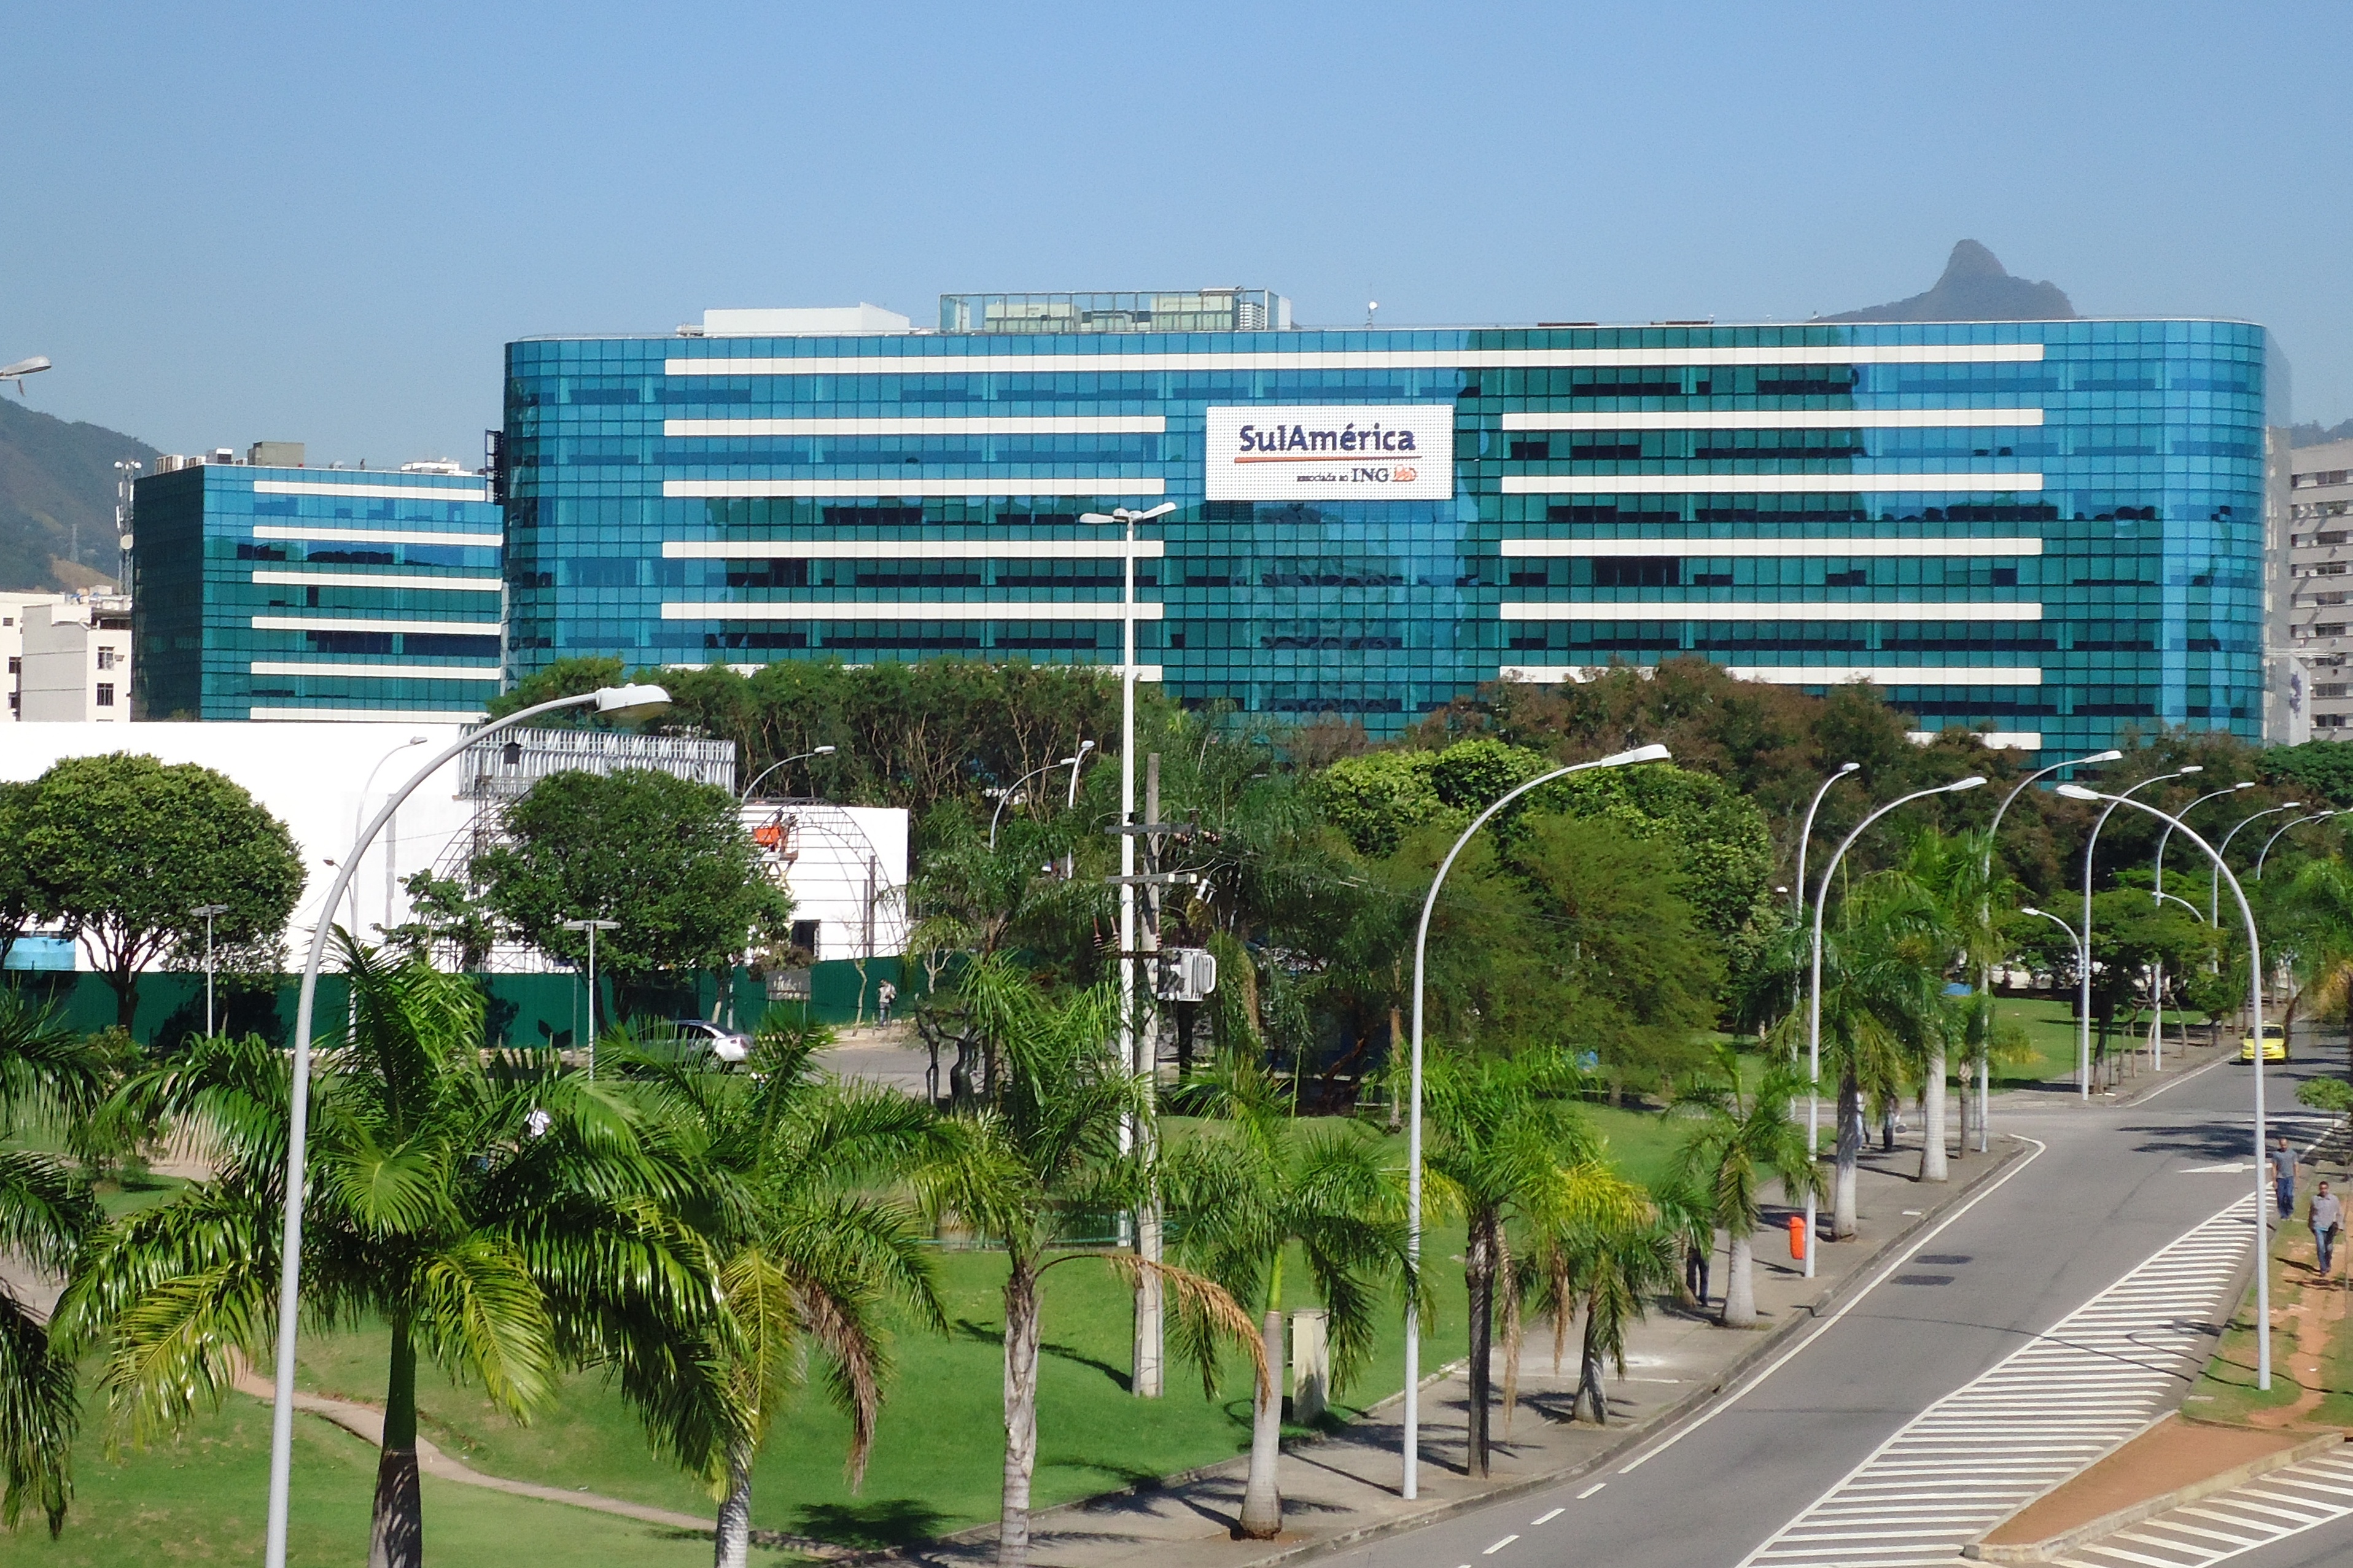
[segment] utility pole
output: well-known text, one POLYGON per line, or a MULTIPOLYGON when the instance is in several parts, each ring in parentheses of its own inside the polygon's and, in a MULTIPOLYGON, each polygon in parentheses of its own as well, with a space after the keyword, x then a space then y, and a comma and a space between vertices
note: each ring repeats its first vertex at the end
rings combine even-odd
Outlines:
MULTIPOLYGON (((1138 1397, 1157 1398, 1164 1394, 1165 1299, 1161 1279, 1151 1267, 1139 1269, 1135 1300, 1132 1390, 1138 1397)), ((1148 1166, 1156 1155, 1157 1020, 1146 999, 1156 990, 1158 962, 1151 956, 1144 967, 1145 981, 1135 998, 1137 1059, 1133 1068, 1140 1073, 1155 1103, 1138 1126, 1139 1152, 1148 1166)), ((1146 760, 1145 868, 1147 877, 1157 879, 1162 869, 1160 819, 1160 753, 1150 753, 1146 760)), ((1163 1258, 1162 1216, 1155 1194, 1137 1214, 1136 1257, 1147 1265, 1157 1265, 1163 1258)), ((1139 935, 1140 950, 1148 956, 1158 953, 1163 884, 1149 879, 1140 886, 1146 904, 1139 935)))

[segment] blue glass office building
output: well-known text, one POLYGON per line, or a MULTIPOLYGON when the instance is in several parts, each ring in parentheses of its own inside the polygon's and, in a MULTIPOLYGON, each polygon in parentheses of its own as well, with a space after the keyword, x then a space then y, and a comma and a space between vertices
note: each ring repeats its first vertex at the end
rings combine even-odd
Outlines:
POLYGON ((1141 529, 1139 664, 1181 700, 1293 719, 1353 715, 1379 736, 1500 675, 1546 680, 1696 653, 1752 679, 1812 687, 1867 678, 1932 729, 1974 726, 2041 749, 2097 749, 2128 723, 2261 730, 2263 331, 2221 321, 1341 330, 1293 329, 1279 295, 1207 290, 1166 295, 948 296, 936 331, 876 326, 882 312, 717 312, 675 336, 536 339, 509 344, 504 456, 512 676, 564 657, 610 653, 644 665, 961 658, 1119 662, 1119 533, 1081 515, 1174 504, 1141 529))
POLYGON ((138 480, 134 513, 134 710, 140 719, 436 721, 478 717, 500 685, 502 602, 501 515, 481 476, 456 471, 392 471, 259 466, 227 461, 227 454, 138 480))

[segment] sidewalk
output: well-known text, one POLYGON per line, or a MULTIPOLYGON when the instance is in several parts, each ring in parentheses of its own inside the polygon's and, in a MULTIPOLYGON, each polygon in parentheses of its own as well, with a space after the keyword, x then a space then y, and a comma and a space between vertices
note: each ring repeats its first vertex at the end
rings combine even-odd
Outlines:
MULTIPOLYGON (((1276 1542, 1235 1541, 1231 1533, 1247 1475, 1243 1457, 1142 1489, 1112 1494, 1035 1514, 1031 1561, 1042 1568, 1112 1568, 1147 1561, 1156 1568, 1256 1568, 1424 1524, 1461 1509, 1561 1479, 1633 1445, 1653 1439, 1747 1370, 1783 1350, 1874 1274, 1886 1255, 2009 1165, 2022 1146, 2004 1138, 1990 1155, 1955 1158, 1950 1184, 1930 1188, 1914 1181, 1920 1154, 1916 1131, 1890 1155, 1866 1151, 1858 1184, 1859 1240, 1820 1247, 1818 1278, 1808 1281, 1788 1255, 1786 1209, 1770 1209, 1756 1241, 1759 1331, 1725 1331, 1694 1310, 1658 1310, 1629 1335, 1628 1376, 1607 1380, 1612 1424, 1606 1427, 1567 1421, 1577 1371, 1575 1336, 1556 1373, 1552 1365, 1549 1324, 1531 1324, 1522 1355, 1518 1409, 1507 1418, 1497 1411, 1491 1477, 1475 1481, 1467 1475, 1467 1379, 1458 1360, 1426 1383, 1421 1403, 1420 1497, 1410 1503, 1399 1497, 1400 1401, 1392 1398, 1339 1434, 1286 1447, 1281 1468, 1286 1527, 1276 1542)), ((855 1559, 964 1565, 994 1555, 994 1525, 920 1545, 855 1559)), ((1424 1353, 1444 1364, 1451 1345, 1430 1341, 1424 1353)), ((1711 1285, 1722 1290, 1723 1249, 1711 1285)), ((1495 1355, 1495 1387, 1502 1389, 1503 1356, 1495 1355)))

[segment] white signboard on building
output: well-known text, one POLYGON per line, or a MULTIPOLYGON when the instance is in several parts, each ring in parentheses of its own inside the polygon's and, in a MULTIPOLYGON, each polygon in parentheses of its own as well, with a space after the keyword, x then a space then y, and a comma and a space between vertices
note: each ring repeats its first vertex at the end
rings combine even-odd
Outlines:
POLYGON ((1212 406, 1206 409, 1206 496, 1211 500, 1444 500, 1453 499, 1453 408, 1451 403, 1396 405, 1212 406))

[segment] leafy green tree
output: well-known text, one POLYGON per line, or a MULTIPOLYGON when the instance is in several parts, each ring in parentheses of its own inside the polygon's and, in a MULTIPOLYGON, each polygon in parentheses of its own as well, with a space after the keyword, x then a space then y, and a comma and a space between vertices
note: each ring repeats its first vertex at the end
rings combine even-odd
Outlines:
MULTIPOLYGON (((415 1568, 422 1560, 423 1511, 417 1470, 416 1381, 420 1358, 481 1389, 493 1405, 519 1418, 543 1401, 565 1364, 609 1363, 641 1401, 707 1374, 698 1361, 660 1356, 660 1347, 693 1342, 712 1311, 716 1277, 705 1246, 677 1216, 693 1188, 691 1165, 606 1087, 513 1064, 495 1078, 480 1063, 481 999, 474 985, 411 960, 393 963, 347 942, 343 956, 358 998, 353 1037, 322 1053, 317 1079, 301 1278, 308 1320, 320 1330, 379 1320, 390 1328, 384 1429, 371 1533, 371 1568, 415 1568)), ((218 1174, 114 1225, 91 1245, 59 1305, 56 1331, 70 1353, 105 1347, 105 1382, 118 1423, 138 1442, 180 1428, 202 1406, 218 1407, 241 1361, 269 1361, 278 1281, 290 1073, 282 1053, 253 1037, 199 1040, 184 1060, 134 1077, 118 1092, 116 1110, 132 1120, 163 1120, 197 1139, 218 1174)))
POLYGON ((753 1464, 815 1351, 826 1361, 828 1394, 851 1416, 850 1479, 857 1485, 871 1448, 890 1363, 878 1309, 892 1298, 934 1329, 947 1327, 927 1248, 913 1231, 913 1209, 883 1193, 921 1163, 936 1127, 931 1109, 893 1091, 831 1079, 814 1064, 826 1032, 766 1030, 756 1041, 747 1077, 644 1058, 621 1064, 704 1175, 710 1197, 696 1209, 697 1227, 717 1251, 717 1275, 727 1314, 679 1355, 722 1370, 718 1378, 643 1384, 657 1394, 645 1412, 668 1451, 691 1456, 721 1499, 715 1534, 716 1568, 744 1568, 749 1551, 753 1464))
POLYGON ((1719 1226, 1728 1233, 1729 1256, 1721 1322, 1726 1327, 1751 1328, 1757 1324, 1752 1241, 1762 1218, 1761 1193, 1767 1181, 1777 1182, 1788 1202, 1823 1194, 1822 1174, 1794 1108, 1805 1084, 1784 1065, 1769 1068, 1753 1094, 1742 1091, 1740 1059, 1727 1043, 1719 1047, 1715 1077, 1685 1087, 1672 1110, 1698 1119, 1678 1146, 1676 1174, 1704 1194, 1711 1231, 1719 1226))
POLYGON ((1271 1539, 1281 1531, 1282 1509, 1277 1468, 1280 1449, 1286 1254, 1296 1246, 1327 1319, 1335 1387, 1346 1384, 1371 1345, 1383 1281, 1406 1270, 1401 1190, 1375 1135, 1351 1123, 1304 1132, 1257 1054, 1228 1053, 1187 1088, 1187 1104, 1213 1119, 1208 1127, 1168 1153, 1165 1190, 1172 1211, 1181 1218, 1178 1254, 1238 1300, 1260 1307, 1265 1373, 1255 1390, 1251 1451, 1239 1529, 1251 1539, 1271 1539))
POLYGON ((986 1038, 1006 1065, 996 1096, 946 1119, 940 1148, 915 1177, 928 1212, 977 1228, 1006 1247, 1004 1416, 1006 1447, 997 1561, 1001 1568, 1020 1568, 1029 1552, 1030 1495, 1038 1448, 1038 1379, 1041 1323, 1038 1281, 1046 1269, 1080 1258, 1103 1257, 1131 1271, 1151 1268, 1176 1289, 1179 1343, 1193 1351, 1209 1376, 1210 1348, 1222 1334, 1263 1361, 1256 1326, 1222 1287, 1189 1271, 1118 1255, 1074 1251, 1049 1260, 1070 1215, 1134 1209, 1151 1194, 1148 1173, 1136 1155, 1121 1148, 1121 1125, 1149 1113, 1147 1085, 1124 1072, 1113 1044, 1116 999, 1100 989, 1051 1002, 1002 953, 969 965, 957 980, 986 1038))
POLYGON ((227 906, 215 921, 216 941, 226 945, 275 943, 303 888, 301 858, 287 828, 227 776, 194 764, 164 765, 150 756, 119 753, 62 759, 37 779, 15 850, 32 869, 34 913, 58 921, 87 945, 117 999, 117 1026, 129 1031, 135 1018, 141 973, 185 944, 202 944, 205 922, 190 911, 207 903, 227 906))
MULTIPOLYGON (((70 1451, 80 1416, 74 1361, 52 1346, 47 1326, 33 1303, 13 1292, 8 1277, 0 1273, 0 1527, 16 1530, 28 1502, 45 1513, 53 1538, 61 1529, 71 1497, 70 1451)), ((18 1131, 27 1120, 67 1125, 88 1119, 104 1095, 105 1069, 100 1055, 80 1038, 30 1010, 16 992, 0 989, 0 1141, 18 1131)), ((76 1266, 102 1218, 89 1184, 61 1158, 35 1151, 0 1147, 0 1252, 42 1273, 62 1277, 76 1266)))
POLYGON ((2286 916, 2296 931, 2293 949, 2302 994, 2324 1016, 2333 1014, 2345 1020, 2348 1078, 2353 1078, 2353 869, 2338 858, 2311 861, 2298 871, 2286 891, 2286 916))
POLYGON ((0 781, 0 968, 4 968, 10 950, 34 920, 37 904, 33 863, 20 849, 37 787, 33 783, 0 781))
POLYGON ((1630 1189, 1604 1163, 1604 1147, 1572 1100, 1580 1079, 1563 1052, 1532 1049, 1511 1057, 1480 1056, 1442 1048, 1426 1054, 1424 1073, 1425 1183, 1430 1208, 1460 1215, 1466 1223, 1465 1283, 1468 1302, 1469 1465, 1475 1477, 1488 1473, 1493 1390, 1491 1362, 1501 1277, 1507 1262, 1506 1229, 1517 1224, 1535 1233, 1561 1236, 1577 1229, 1607 1230, 1630 1221, 1630 1189))
POLYGON ((586 963, 586 933, 564 930, 565 921, 595 918, 617 921, 618 928, 599 933, 598 965, 625 984, 642 987, 660 973, 727 969, 754 944, 756 932, 781 923, 789 914, 789 899, 767 877, 730 792, 652 770, 631 769, 607 775, 565 771, 542 779, 507 812, 508 840, 475 856, 469 873, 482 889, 482 900, 510 934, 560 960, 586 963))

